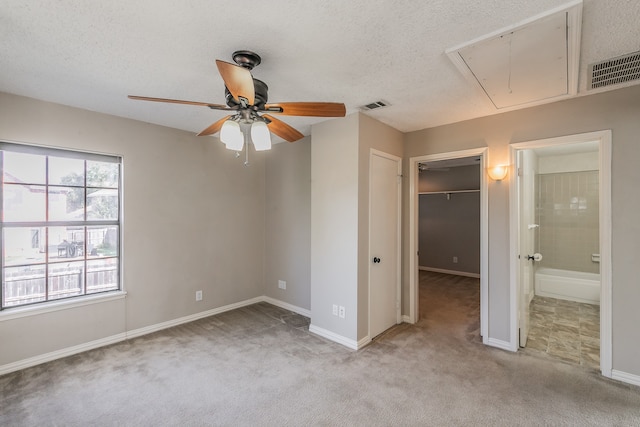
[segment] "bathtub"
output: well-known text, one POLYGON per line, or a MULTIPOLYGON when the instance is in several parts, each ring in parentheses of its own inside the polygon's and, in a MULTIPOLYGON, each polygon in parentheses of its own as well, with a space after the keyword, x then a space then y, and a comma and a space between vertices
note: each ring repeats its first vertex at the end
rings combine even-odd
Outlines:
POLYGON ((568 300, 592 304, 600 305, 600 275, 595 273, 589 273, 546 268, 537 268, 535 275, 535 294, 541 296, 568 300))

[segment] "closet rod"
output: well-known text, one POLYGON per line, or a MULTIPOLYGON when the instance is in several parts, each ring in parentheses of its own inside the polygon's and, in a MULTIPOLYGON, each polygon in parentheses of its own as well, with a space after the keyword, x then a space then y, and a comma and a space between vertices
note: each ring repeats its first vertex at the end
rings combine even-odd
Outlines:
POLYGON ((419 192, 419 195, 442 194, 447 194, 464 193, 468 193, 479 192, 480 190, 478 189, 476 190, 461 190, 443 191, 423 192, 419 192))

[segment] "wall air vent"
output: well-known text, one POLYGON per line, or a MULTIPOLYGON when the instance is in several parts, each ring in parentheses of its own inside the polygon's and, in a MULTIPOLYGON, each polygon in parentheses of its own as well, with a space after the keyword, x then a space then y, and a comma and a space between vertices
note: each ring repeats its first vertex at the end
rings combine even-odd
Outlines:
POLYGON ((380 100, 358 107, 363 111, 368 111, 384 107, 390 106, 389 102, 384 101, 380 100))
POLYGON ((608 60, 589 65, 589 76, 588 89, 594 89, 614 85, 640 79, 640 52, 633 53, 621 56, 608 60))

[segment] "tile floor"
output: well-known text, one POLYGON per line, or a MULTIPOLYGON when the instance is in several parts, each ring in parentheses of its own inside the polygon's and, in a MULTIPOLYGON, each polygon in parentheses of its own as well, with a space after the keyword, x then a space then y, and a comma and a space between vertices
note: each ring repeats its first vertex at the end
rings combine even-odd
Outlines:
POLYGON ((600 363, 600 344, 599 319, 600 307, 595 305, 545 297, 535 296, 530 305, 530 329, 525 351, 534 351, 543 352, 551 357, 578 364, 591 368, 599 369, 600 363))

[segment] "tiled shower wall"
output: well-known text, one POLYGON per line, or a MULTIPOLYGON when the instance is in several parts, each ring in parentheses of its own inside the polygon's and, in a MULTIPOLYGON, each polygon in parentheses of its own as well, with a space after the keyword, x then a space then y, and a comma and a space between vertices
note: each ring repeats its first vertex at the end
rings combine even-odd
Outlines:
POLYGON ((599 171, 582 171, 544 174, 537 175, 537 187, 536 220, 538 227, 538 250, 543 256, 541 266, 573 271, 599 273, 599 263, 592 261, 592 254, 599 254, 599 171))

